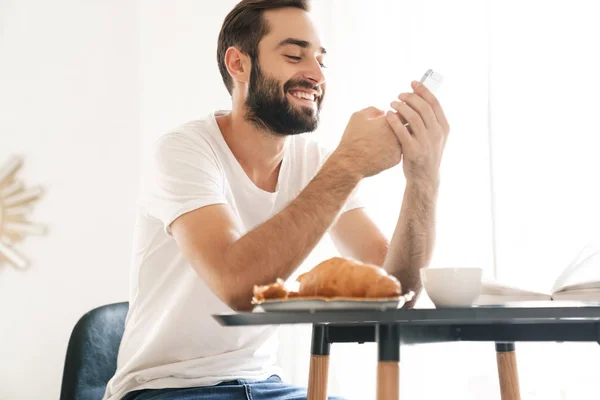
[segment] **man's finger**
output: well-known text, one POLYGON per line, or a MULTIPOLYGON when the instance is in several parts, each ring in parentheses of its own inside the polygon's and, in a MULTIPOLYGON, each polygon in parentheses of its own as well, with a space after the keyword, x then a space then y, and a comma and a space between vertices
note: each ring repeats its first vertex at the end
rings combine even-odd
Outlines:
POLYGON ((423 134, 426 130, 425 125, 420 115, 407 104, 403 102, 395 101, 391 103, 391 107, 398 112, 399 115, 410 125, 410 129, 414 135, 418 136, 423 134))
POLYGON ((390 110, 386 114, 386 118, 390 126, 399 140, 403 150, 410 147, 412 140, 414 140, 408 130, 401 121, 397 114, 390 110))
POLYGON ((426 86, 419 82, 413 80, 412 84, 411 84, 415 93, 422 97, 431 107, 436 116, 438 123, 443 127, 445 132, 448 132, 449 128, 449 125, 444 112, 438 100, 435 96, 426 86))
POLYGON ((434 126, 438 126, 437 118, 432 108, 428 102, 416 93, 402 93, 397 97, 401 100, 409 104, 412 109, 418 112, 426 127, 430 128, 434 126))

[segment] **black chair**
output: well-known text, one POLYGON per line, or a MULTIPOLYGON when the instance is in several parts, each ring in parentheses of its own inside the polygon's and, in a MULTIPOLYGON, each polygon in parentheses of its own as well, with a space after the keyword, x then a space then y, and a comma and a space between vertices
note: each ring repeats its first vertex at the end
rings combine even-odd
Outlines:
POLYGON ((128 310, 129 302, 121 302, 102 306, 94 309, 82 316, 73 329, 68 345, 63 374, 60 400, 101 400, 104 394, 106 385, 116 371, 118 351, 124 330, 125 320, 128 310))

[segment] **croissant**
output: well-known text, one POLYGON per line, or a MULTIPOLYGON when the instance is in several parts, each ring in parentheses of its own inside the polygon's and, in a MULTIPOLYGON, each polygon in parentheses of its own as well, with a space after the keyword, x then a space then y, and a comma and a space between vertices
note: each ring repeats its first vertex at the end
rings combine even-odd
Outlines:
POLYGON ((389 275, 383 268, 367 264, 363 264, 339 257, 335 257, 322 262, 306 273, 299 276, 296 280, 300 283, 299 292, 299 297, 306 297, 314 296, 325 297, 379 298, 401 296, 401 283, 393 276, 389 275))
POLYGON ((288 293, 284 286, 284 282, 282 279, 278 278, 276 282, 272 284, 266 285, 254 285, 253 292, 255 298, 259 300, 277 299, 282 298, 287 298, 288 293))
POLYGON ((334 257, 319 264, 308 272, 301 275, 297 278, 299 285, 299 292, 285 290, 283 279, 279 279, 274 283, 266 285, 255 285, 253 291, 254 297, 253 302, 259 303, 265 300, 278 299, 284 300, 297 297, 324 297, 369 298, 385 298, 401 296, 401 286, 398 280, 386 272, 383 268, 367 264, 363 264, 350 260, 338 257, 334 257))

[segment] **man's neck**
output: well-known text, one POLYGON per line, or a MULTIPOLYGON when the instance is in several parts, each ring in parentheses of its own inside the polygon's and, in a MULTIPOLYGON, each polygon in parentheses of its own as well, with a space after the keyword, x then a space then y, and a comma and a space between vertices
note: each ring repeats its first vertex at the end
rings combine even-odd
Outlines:
POLYGON ((257 187, 270 192, 274 192, 277 185, 280 168, 284 153, 287 137, 274 135, 259 128, 245 119, 243 111, 234 109, 230 114, 215 117, 224 138, 231 151, 250 179, 254 182, 257 187))

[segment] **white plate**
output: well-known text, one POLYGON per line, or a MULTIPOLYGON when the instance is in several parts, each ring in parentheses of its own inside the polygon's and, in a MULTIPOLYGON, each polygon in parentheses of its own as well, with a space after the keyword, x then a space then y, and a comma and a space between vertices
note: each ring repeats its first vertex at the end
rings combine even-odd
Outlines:
POLYGON ((363 299, 332 299, 318 298, 306 299, 270 300, 265 301, 255 306, 253 312, 305 311, 334 310, 375 310, 382 311, 388 309, 394 309, 402 307, 405 303, 413 298, 414 292, 410 292, 405 295, 395 298, 377 300, 363 299))

